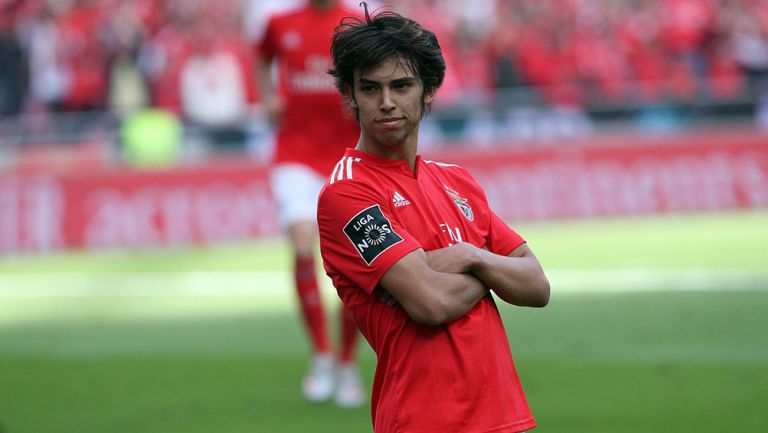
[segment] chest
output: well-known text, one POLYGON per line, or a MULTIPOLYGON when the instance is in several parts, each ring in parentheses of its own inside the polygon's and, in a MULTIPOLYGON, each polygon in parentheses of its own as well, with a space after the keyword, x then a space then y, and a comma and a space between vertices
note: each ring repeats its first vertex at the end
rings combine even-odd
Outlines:
POLYGON ((295 20, 286 22, 276 30, 274 42, 282 65, 289 70, 310 70, 330 67, 330 60, 329 50, 331 43, 331 35, 334 27, 333 23, 319 22, 312 22, 309 18, 300 17, 295 20))
POLYGON ((398 223, 420 242, 425 249, 430 250, 449 246, 461 242, 469 242, 479 247, 485 246, 488 235, 487 213, 482 197, 477 196, 476 189, 462 182, 451 181, 443 178, 431 178, 427 180, 397 182, 391 185, 387 192, 391 196, 390 209, 398 223))

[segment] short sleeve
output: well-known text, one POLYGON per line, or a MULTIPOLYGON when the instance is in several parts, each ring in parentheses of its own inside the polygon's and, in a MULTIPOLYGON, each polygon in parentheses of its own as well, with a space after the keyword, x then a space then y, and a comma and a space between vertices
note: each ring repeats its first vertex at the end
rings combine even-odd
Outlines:
POLYGON ((468 170, 460 168, 461 177, 470 183, 482 201, 489 217, 488 226, 488 235, 486 241, 489 250, 497 254, 506 256, 519 246, 527 241, 522 237, 507 224, 491 209, 484 191, 468 170))
POLYGON ((418 241, 400 225, 390 212, 387 199, 374 190, 373 186, 362 183, 349 181, 327 186, 321 193, 318 202, 318 224, 320 236, 321 253, 326 268, 335 284, 338 277, 342 277, 368 293, 372 292, 386 271, 401 258, 412 251, 421 247, 418 241))
POLYGON ((489 250, 497 254, 506 256, 519 246, 525 242, 524 238, 511 228, 494 212, 490 210, 490 225, 488 241, 489 250))
POLYGON ((256 43, 254 53, 256 55, 266 59, 271 59, 275 57, 277 52, 276 35, 276 21, 274 18, 270 18, 266 27, 263 33, 256 43))

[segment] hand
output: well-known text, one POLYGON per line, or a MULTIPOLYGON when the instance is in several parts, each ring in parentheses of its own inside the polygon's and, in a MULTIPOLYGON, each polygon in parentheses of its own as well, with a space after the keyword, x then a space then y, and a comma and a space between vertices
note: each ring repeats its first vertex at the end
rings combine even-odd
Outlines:
POLYGON ((387 291, 382 289, 380 297, 380 300, 389 306, 393 306, 397 304, 398 302, 396 298, 387 291))
POLYGON ((460 243, 439 249, 426 252, 428 263, 432 269, 439 272, 454 273, 470 273, 475 264, 480 260, 481 249, 467 242, 460 242, 460 243))
POLYGON ((275 96, 266 98, 262 101, 263 107, 269 121, 273 126, 279 125, 280 120, 285 108, 285 104, 282 98, 275 96))

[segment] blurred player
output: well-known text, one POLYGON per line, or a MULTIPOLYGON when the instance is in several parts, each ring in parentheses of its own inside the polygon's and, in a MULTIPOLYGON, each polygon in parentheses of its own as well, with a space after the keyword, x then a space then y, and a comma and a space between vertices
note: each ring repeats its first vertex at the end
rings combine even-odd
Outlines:
POLYGON ((483 190, 462 167, 422 159, 417 153, 419 126, 444 78, 445 64, 435 35, 415 22, 389 11, 370 16, 366 5, 365 19, 349 18, 334 33, 332 51, 337 88, 356 112, 362 133, 355 149, 348 149, 334 169, 318 200, 318 220, 324 264, 343 302, 351 312, 378 358, 371 400, 374 431, 378 433, 413 432, 511 433, 525 431, 536 426, 515 369, 503 323, 490 291, 504 301, 518 306, 543 307, 549 302, 549 283, 536 257, 525 241, 490 210, 483 190))
POLYGON ((318 194, 330 171, 347 146, 353 146, 359 137, 359 126, 344 113, 341 100, 327 71, 332 65, 329 54, 331 34, 342 18, 356 13, 342 7, 334 0, 312 0, 305 6, 271 17, 257 47, 257 71, 262 102, 277 133, 271 184, 278 206, 279 218, 286 228, 295 256, 295 285, 313 351, 311 365, 302 385, 303 396, 311 401, 322 401, 333 397, 340 407, 354 407, 365 403, 365 394, 355 362, 356 326, 350 315, 341 307, 341 344, 338 360, 333 354, 327 333, 326 319, 318 287, 314 257, 317 245, 316 206, 318 194), (273 63, 277 64, 277 78, 272 72, 273 63))

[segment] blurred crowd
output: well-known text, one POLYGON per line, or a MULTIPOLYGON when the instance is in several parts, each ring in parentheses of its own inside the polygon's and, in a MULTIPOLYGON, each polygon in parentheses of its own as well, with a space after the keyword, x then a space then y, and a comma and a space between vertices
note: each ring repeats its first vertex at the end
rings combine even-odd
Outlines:
MULTIPOLYGON (((755 98, 768 92, 768 0, 370 0, 372 8, 388 5, 437 31, 450 68, 441 100, 444 107, 460 104, 472 95, 484 94, 502 105, 510 91, 522 89, 553 106, 586 107, 596 104, 648 103, 695 98, 755 98)), ((253 114, 259 100, 252 69, 253 47, 270 14, 297 5, 300 0, 0 0, 0 117, 23 113, 105 111, 121 116, 149 106, 170 109, 186 122, 206 126, 225 139, 240 130, 230 127, 253 114)))
POLYGON ((463 87, 502 88, 529 86, 542 89, 548 102, 582 105, 590 97, 608 101, 634 98, 647 102, 668 97, 691 98, 699 91, 706 91, 722 97, 734 96, 745 82, 768 72, 768 0, 595 0, 491 1, 450 1, 400 2, 411 6, 415 15, 440 17, 438 29, 447 36, 454 59, 460 59, 454 66, 463 87))
MULTIPOLYGON (((234 74, 241 74, 236 81, 244 86, 251 80, 245 75, 250 55, 246 41, 242 39, 239 2, 230 0, 200 1, 172 0, 3 0, 4 10, 2 22, 3 46, 3 64, 14 70, 14 79, 3 86, 23 94, 13 97, 14 103, 4 103, 3 113, 44 110, 61 111, 110 110, 127 110, 147 104, 178 109, 181 99, 196 95, 184 95, 185 87, 200 88, 232 81, 230 76, 214 76, 215 82, 209 82, 211 72, 196 62, 206 58, 205 65, 225 73, 227 67, 234 67, 234 74), (223 58, 224 64, 215 64, 223 58)), ((240 97, 253 101, 252 86, 247 85, 240 97)))

